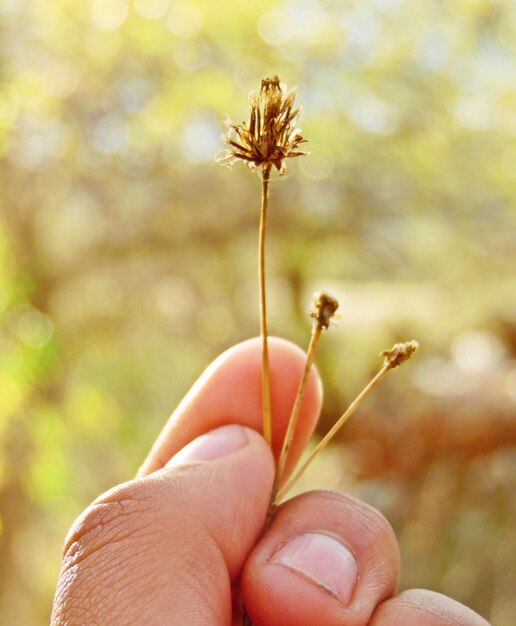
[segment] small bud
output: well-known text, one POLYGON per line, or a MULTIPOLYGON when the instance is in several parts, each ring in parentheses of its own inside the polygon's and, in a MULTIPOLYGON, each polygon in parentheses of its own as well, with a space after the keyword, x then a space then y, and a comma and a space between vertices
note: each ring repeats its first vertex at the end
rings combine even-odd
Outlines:
POLYGON ((392 369, 397 367, 412 357, 419 347, 419 343, 414 340, 403 343, 397 343, 389 350, 384 351, 379 355, 384 357, 384 366, 388 365, 392 369))
POLYGON ((327 330, 339 306, 339 304, 337 300, 325 292, 319 292, 314 295, 310 316, 316 324, 327 330))

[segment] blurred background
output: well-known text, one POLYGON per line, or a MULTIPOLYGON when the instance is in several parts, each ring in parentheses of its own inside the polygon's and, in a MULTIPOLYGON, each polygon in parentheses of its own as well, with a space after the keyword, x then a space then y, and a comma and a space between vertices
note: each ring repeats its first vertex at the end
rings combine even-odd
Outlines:
POLYGON ((342 320, 322 340, 317 361, 327 388, 319 438, 379 366, 378 353, 398 340, 418 338, 422 348, 412 363, 389 376, 339 436, 339 441, 312 467, 299 488, 326 487, 345 490, 379 508, 392 523, 400 540, 403 562, 402 587, 426 587, 448 594, 483 614, 495 626, 516 624, 516 419, 516 174, 516 5, 510 0, 261 0, 92 0, 1 0, 0 17, 0 623, 24 626, 47 624, 65 534, 74 517, 101 491, 132 477, 170 412, 213 357, 230 345, 258 333, 256 253, 260 185, 258 177, 237 163, 231 171, 215 163, 226 113, 239 122, 247 117, 247 94, 266 75, 278 73, 289 86, 298 85, 302 129, 312 155, 289 162, 287 175, 271 184, 269 255, 270 330, 306 347, 310 324, 306 314, 314 290, 327 289, 341 300, 342 320))

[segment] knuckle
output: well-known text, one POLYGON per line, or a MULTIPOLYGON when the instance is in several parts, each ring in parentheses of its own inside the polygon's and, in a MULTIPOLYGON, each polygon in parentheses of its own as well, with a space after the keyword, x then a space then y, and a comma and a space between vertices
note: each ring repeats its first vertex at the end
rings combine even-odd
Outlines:
POLYGON ((301 502, 304 500, 308 501, 312 500, 318 502, 322 509, 326 509, 331 515, 331 511, 337 517, 344 516, 350 525, 356 526, 373 541, 377 541, 380 538, 386 541, 397 543, 394 532, 390 523, 387 519, 381 512, 370 505, 349 495, 330 490, 318 490, 309 492, 297 497, 301 502))
POLYGON ((149 530, 149 525, 153 517, 152 512, 151 500, 142 489, 138 489, 132 482, 117 486, 98 498, 75 520, 65 541, 64 552, 64 565, 70 567, 100 550, 105 546, 133 538, 143 534, 149 530))
POLYGON ((52 626, 76 623, 98 624, 105 623, 104 615, 109 614, 116 597, 134 591, 138 586, 139 575, 153 557, 152 547, 160 527, 159 516, 155 513, 161 509, 153 499, 151 485, 151 495, 137 486, 137 481, 131 481, 106 492, 91 504, 74 522, 65 543, 63 560, 53 609, 52 626))
POLYGON ((387 518, 377 509, 367 504, 356 501, 360 507, 365 521, 365 525, 368 529, 373 541, 378 541, 379 538, 385 543, 398 545, 393 528, 387 518))

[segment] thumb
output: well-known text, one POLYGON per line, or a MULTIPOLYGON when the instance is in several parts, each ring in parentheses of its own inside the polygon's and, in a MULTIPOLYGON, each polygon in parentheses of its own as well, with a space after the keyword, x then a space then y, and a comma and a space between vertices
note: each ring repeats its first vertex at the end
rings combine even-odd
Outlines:
POLYGON ((238 425, 228 425, 216 429, 194 440, 174 456, 163 469, 143 478, 119 485, 96 500, 75 522, 68 536, 52 614, 52 625, 91 624, 129 625, 144 624, 210 626, 232 623, 231 585, 238 580, 246 558, 262 532, 271 491, 274 471, 273 457, 265 442, 254 430, 238 425))

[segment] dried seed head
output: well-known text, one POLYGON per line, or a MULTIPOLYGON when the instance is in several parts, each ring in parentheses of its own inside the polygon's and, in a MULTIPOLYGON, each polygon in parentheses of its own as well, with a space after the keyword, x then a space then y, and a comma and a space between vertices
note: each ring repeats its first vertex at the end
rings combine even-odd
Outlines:
POLYGON ((384 357, 384 366, 387 365, 392 369, 397 367, 412 357, 419 347, 419 343, 414 340, 403 343, 397 343, 389 350, 384 351, 379 355, 384 357))
POLYGON ((297 90, 292 89, 284 96, 280 83, 280 79, 278 75, 262 80, 260 92, 250 92, 249 97, 250 117, 248 122, 237 124, 228 119, 225 123, 229 130, 227 136, 222 136, 222 140, 228 147, 226 154, 218 160, 219 163, 230 165, 237 160, 242 160, 251 170, 260 166, 274 165, 281 175, 286 171, 285 159, 307 154, 298 149, 299 144, 306 142, 300 134, 300 130, 295 127, 295 122, 301 108, 293 108, 297 90))
POLYGON ((315 323, 322 327, 323 329, 327 329, 339 306, 339 304, 337 300, 325 292, 319 292, 314 294, 312 308, 310 314, 315 323))

